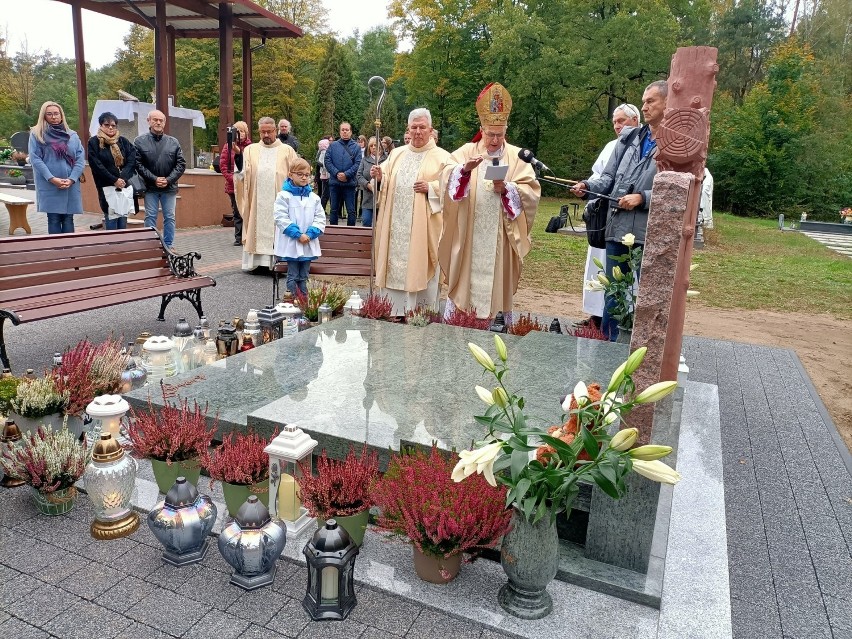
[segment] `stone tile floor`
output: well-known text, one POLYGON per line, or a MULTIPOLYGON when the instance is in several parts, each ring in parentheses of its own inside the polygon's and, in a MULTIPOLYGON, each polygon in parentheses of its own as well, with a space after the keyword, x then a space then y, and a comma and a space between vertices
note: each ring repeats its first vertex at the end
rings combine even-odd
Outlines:
POLYGON ((357 587, 358 605, 344 622, 312 622, 300 604, 305 588, 305 569, 286 559, 280 559, 274 585, 249 593, 229 584, 230 568, 213 547, 200 564, 179 569, 162 563, 159 544, 144 523, 130 538, 111 542, 94 541, 88 533, 93 510, 84 495, 79 498, 70 514, 49 518, 37 513, 31 504, 27 486, 16 489, 0 489, 0 548, 0 637, 7 639, 54 637, 62 639, 182 637, 186 639, 279 638, 340 637, 442 639, 449 635, 473 639, 496 639, 505 635, 431 610, 412 602, 392 597, 366 587, 357 587))
POLYGON ((813 231, 800 231, 805 235, 819 242, 828 248, 848 257, 852 258, 852 233, 847 235, 832 233, 825 233, 813 231))

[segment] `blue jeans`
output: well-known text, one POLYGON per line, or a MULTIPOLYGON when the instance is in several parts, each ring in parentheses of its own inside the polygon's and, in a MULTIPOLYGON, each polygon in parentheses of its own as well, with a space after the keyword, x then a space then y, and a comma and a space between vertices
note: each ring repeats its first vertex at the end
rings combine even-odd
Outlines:
POLYGON ((105 214, 104 222, 104 226, 106 230, 122 230, 127 228, 127 216, 115 216, 109 219, 105 214))
POLYGON ((73 214, 47 213, 48 230, 48 234, 73 233, 75 229, 74 226, 73 214))
POLYGON ((176 225, 175 222, 175 216, 176 192, 157 192, 147 191, 144 197, 145 207, 145 216, 144 227, 156 228, 158 212, 158 207, 162 207, 164 220, 163 227, 163 240, 166 246, 171 247, 174 241, 176 225))
POLYGON ((330 201, 331 205, 330 216, 330 224, 337 225, 338 221, 344 202, 347 210, 347 226, 355 226, 356 218, 356 191, 355 187, 345 187, 334 184, 330 186, 330 201))
POLYGON ((309 260, 287 260, 287 288, 295 297, 298 291, 307 296, 307 284, 311 261, 309 260))
MULTIPOLYGON (((613 279, 613 267, 618 265, 624 274, 631 271, 627 262, 621 263, 612 259, 612 256, 622 256, 628 254, 629 248, 619 241, 606 240, 606 252, 605 269, 607 278, 613 279)), ((601 331, 608 337, 610 341, 615 341, 618 337, 618 322, 611 314, 614 304, 610 297, 606 295, 601 325, 601 331)), ((636 277, 637 281, 641 273, 637 272, 636 277)))
POLYGON ((362 225, 365 227, 371 227, 373 218, 373 209, 365 208, 361 208, 362 218, 362 225))

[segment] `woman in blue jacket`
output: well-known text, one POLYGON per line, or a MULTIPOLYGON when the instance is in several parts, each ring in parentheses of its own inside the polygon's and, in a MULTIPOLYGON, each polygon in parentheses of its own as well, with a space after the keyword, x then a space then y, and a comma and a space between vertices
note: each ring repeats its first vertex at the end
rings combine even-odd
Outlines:
POLYGON ((68 128, 64 112, 59 104, 50 100, 41 106, 37 124, 31 128, 29 144, 29 158, 33 167, 36 190, 36 211, 47 213, 49 234, 74 232, 73 215, 83 213, 82 200, 79 181, 84 169, 84 156, 83 147, 77 133, 68 128))

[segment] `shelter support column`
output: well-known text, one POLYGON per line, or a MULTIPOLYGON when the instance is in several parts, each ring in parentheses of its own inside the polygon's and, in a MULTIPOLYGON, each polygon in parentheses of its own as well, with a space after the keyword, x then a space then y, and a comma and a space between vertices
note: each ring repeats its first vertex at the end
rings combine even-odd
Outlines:
POLYGON ((77 3, 71 6, 75 51, 78 113, 78 134, 85 150, 89 135, 88 131, 89 125, 87 90, 87 83, 84 48, 81 8, 77 3))
POLYGON ((242 36, 242 118, 249 126, 249 131, 254 131, 252 108, 252 59, 251 38, 249 32, 243 31, 242 36))
POLYGON ((155 103, 157 109, 166 115, 166 134, 169 130, 169 120, 168 97, 169 87, 168 72, 169 68, 168 59, 166 0, 156 0, 155 41, 155 90, 156 96, 155 103))
POLYGON ((176 71, 175 42, 175 33, 173 27, 168 27, 167 31, 168 73, 168 93, 172 98, 172 104, 178 106, 176 71))
POLYGON ((220 86, 220 99, 218 135, 218 142, 221 149, 225 145, 226 139, 226 129, 234 122, 233 81, 233 13, 229 4, 223 2, 219 3, 219 20, 220 86))

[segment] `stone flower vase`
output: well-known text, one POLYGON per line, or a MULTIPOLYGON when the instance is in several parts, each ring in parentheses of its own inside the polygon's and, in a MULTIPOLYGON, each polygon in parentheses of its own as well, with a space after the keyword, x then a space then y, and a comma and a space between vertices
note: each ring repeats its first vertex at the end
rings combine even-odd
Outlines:
POLYGON ((529 524, 517 508, 513 508, 512 521, 512 528, 504 537, 501 548, 501 564, 508 578, 508 583, 502 586, 498 594, 498 601, 502 608, 514 616, 524 619, 537 619, 547 616, 552 611, 553 605, 546 588, 556 575, 558 567, 558 540, 556 523, 547 515, 535 524, 529 524))

